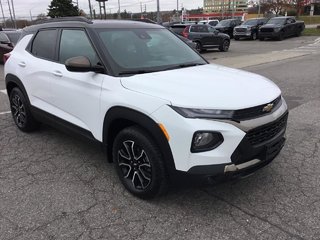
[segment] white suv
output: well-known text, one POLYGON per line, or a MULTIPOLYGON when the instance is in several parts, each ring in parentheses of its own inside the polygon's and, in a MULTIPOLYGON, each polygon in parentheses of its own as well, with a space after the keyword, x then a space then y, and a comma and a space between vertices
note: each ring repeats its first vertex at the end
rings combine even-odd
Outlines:
POLYGON ((217 65, 208 64, 200 55, 169 31, 158 25, 129 21, 91 21, 81 18, 67 18, 32 26, 24 29, 19 42, 7 58, 5 65, 5 79, 13 118, 18 128, 26 132, 36 130, 40 121, 63 127, 100 142, 107 151, 109 161, 113 161, 120 180, 131 193, 142 198, 151 198, 164 192, 173 173, 179 171, 207 176, 248 174, 272 161, 284 145, 288 112, 286 104, 278 87, 271 81, 258 75, 217 65))

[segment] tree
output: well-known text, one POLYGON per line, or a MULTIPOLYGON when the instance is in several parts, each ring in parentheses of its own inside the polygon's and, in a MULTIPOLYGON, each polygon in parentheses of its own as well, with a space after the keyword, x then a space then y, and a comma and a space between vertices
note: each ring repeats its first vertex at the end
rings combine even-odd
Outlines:
POLYGON ((73 5, 72 2, 72 0, 52 0, 50 6, 49 4, 48 12, 48 16, 52 18, 60 17, 73 16, 79 16, 80 13, 78 7, 73 5))
POLYGON ((277 16, 284 11, 289 7, 290 7, 290 0, 268 0, 261 2, 261 6, 264 10, 274 12, 277 16))

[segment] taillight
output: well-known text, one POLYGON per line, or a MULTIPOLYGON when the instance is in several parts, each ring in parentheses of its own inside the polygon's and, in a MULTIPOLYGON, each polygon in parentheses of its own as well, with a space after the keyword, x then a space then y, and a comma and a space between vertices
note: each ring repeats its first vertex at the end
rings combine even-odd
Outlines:
POLYGON ((182 33, 183 37, 188 38, 189 33, 188 35, 189 26, 185 27, 185 28, 182 33))
POLYGON ((10 53, 7 53, 3 55, 3 63, 5 64, 7 60, 8 60, 11 55, 10 53))

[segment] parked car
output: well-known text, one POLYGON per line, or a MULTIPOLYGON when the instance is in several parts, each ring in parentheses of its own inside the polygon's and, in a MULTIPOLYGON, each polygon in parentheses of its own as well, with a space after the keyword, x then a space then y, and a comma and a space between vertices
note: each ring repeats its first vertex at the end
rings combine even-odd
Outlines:
POLYGON ((196 50, 197 50, 197 46, 196 43, 180 35, 176 34, 174 34, 184 42, 190 46, 192 48, 196 50))
POLYGON ((169 29, 175 33, 181 36, 183 36, 183 32, 186 27, 191 25, 189 24, 183 24, 179 23, 181 24, 175 24, 171 26, 170 27, 169 29))
POLYGON ((4 54, 11 52, 18 41, 21 34, 21 32, 20 31, 12 30, 2 30, 4 31, 0 31, 0 62, 3 63, 4 54))
POLYGON ((183 32, 183 36, 191 40, 196 43, 196 47, 197 51, 201 52, 203 50, 208 49, 217 48, 221 51, 228 51, 230 44, 230 37, 226 34, 221 33, 211 26, 207 24, 194 24, 196 25, 191 25, 186 27, 183 32))
POLYGON ((237 19, 227 19, 219 22, 215 27, 215 29, 222 33, 228 34, 232 39, 233 36, 233 31, 234 27, 235 27, 241 24, 241 20, 237 19))
POLYGON ((213 20, 202 20, 197 23, 200 24, 208 24, 212 26, 216 26, 219 22, 219 20, 215 19, 211 19, 213 20))
POLYGON ((303 21, 296 21, 294 17, 274 17, 269 20, 264 26, 260 27, 259 32, 259 38, 260 40, 264 40, 266 38, 276 39, 281 41, 282 40, 287 37, 294 36, 300 36, 305 27, 305 25, 303 21))
POLYGON ((240 25, 235 27, 234 30, 233 35, 235 40, 239 40, 241 38, 249 38, 253 40, 255 40, 258 38, 259 28, 267 22, 267 19, 265 18, 256 18, 254 19, 250 19, 244 22, 240 25))
POLYGON ((8 57, 4 67, 4 76, 13 119, 18 129, 25 132, 30 132, 39 128, 39 122, 51 123, 55 127, 71 130, 96 141, 106 150, 108 160, 114 162, 115 169, 121 182, 128 191, 141 198, 149 198, 157 196, 165 192, 173 175, 178 171, 205 176, 223 175, 228 176, 247 175, 268 164, 277 156, 284 144, 288 110, 279 88, 269 80, 264 77, 244 71, 211 64, 162 26, 138 22, 117 20, 91 21, 80 17, 55 19, 51 22, 31 26, 24 29, 20 40, 8 57))

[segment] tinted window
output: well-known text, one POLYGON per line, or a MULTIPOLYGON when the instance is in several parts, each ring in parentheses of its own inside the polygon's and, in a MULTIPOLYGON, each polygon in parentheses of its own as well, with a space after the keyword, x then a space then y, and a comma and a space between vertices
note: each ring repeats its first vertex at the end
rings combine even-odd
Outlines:
POLYGON ((0 33, 0 41, 3 42, 9 42, 9 40, 6 34, 4 33, 0 33))
POLYGON ((43 30, 38 32, 38 33, 34 39, 32 46, 32 50, 31 51, 33 55, 39 57, 51 60, 54 60, 55 48, 57 32, 57 30, 43 30))
POLYGON ((11 42, 13 42, 15 44, 17 43, 20 37, 21 33, 22 32, 15 31, 11 31, 13 32, 8 32, 6 33, 11 42))
POLYGON ((89 59, 93 65, 96 65, 99 61, 95 52, 85 32, 81 30, 63 30, 62 32, 60 45, 59 58, 59 62, 64 63, 67 59, 78 56, 84 56, 88 58, 90 58, 89 59))
POLYGON ((194 32, 208 32, 207 26, 205 25, 193 25, 195 26, 191 26, 191 30, 189 31, 194 32))
POLYGON ((191 26, 190 32, 199 32, 199 30, 198 26, 191 26))

